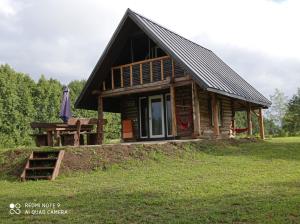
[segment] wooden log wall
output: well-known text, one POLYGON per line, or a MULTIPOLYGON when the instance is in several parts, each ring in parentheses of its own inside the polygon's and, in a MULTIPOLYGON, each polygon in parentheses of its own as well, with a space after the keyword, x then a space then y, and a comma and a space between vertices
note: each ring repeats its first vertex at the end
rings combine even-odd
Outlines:
POLYGON ((192 137, 194 129, 193 124, 193 119, 192 98, 192 88, 191 84, 186 86, 176 87, 175 90, 176 111, 177 121, 177 135, 180 137, 192 137), (181 124, 182 123, 186 123, 188 122, 189 123, 187 128, 183 128, 181 124))
POLYGON ((220 128, 220 132, 221 138, 229 138, 230 134, 230 130, 232 121, 232 114, 231 99, 227 97, 222 96, 218 96, 218 97, 221 101, 222 111, 222 125, 220 128))
POLYGON ((128 119, 132 120, 133 124, 133 131, 134 139, 137 139, 139 136, 139 132, 138 134, 139 129, 138 124, 138 118, 139 114, 138 109, 138 104, 136 96, 127 96, 122 98, 121 107, 121 119, 123 120, 128 119))
MULTIPOLYGON (((210 94, 206 91, 200 90, 199 88, 198 92, 200 108, 200 115, 201 133, 201 137, 208 138, 212 138, 214 135, 212 123, 211 118, 211 114, 210 114, 212 111, 210 107, 211 107, 211 99, 210 94)), ((216 95, 216 99, 221 100, 222 122, 221 120, 222 124, 219 129, 220 131, 220 138, 229 138, 230 134, 230 130, 232 117, 232 111, 231 102, 230 98, 224 96, 218 95, 216 95)))

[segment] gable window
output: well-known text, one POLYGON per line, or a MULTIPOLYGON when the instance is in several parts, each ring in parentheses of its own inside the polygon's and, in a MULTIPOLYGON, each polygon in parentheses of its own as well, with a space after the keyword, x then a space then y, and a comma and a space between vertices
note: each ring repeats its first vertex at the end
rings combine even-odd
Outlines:
MULTIPOLYGON (((218 123, 219 127, 222 126, 223 119, 222 102, 220 99, 217 99, 217 103, 218 115, 218 123)), ((208 108, 211 124, 211 126, 214 126, 214 121, 213 110, 211 102, 211 100, 209 97, 208 104, 208 108)))

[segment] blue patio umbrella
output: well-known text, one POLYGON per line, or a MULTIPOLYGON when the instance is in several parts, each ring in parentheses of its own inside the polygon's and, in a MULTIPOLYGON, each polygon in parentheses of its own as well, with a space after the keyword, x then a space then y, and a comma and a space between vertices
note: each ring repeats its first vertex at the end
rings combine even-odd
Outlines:
POLYGON ((60 111, 60 118, 65 122, 67 122, 70 117, 72 116, 71 112, 70 101, 69 92, 69 88, 65 86, 63 90, 63 95, 60 111))

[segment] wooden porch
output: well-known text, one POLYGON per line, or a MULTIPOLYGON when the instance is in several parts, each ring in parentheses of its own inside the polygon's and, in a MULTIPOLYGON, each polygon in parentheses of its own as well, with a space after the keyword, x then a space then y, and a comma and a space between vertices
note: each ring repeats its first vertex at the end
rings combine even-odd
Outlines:
MULTIPOLYGON (((191 76, 178 65, 168 55, 163 57, 155 58, 112 67, 109 75, 102 83, 100 90, 93 91, 93 94, 98 95, 98 119, 103 121, 103 100, 110 98, 118 98, 130 95, 166 90, 170 93, 172 119, 172 132, 172 136, 177 137, 178 133, 177 117, 178 109, 181 105, 176 104, 176 88, 186 86, 191 89, 192 126, 193 130, 190 138, 203 138, 203 125, 201 121, 205 115, 201 114, 201 105, 199 94, 200 96, 203 92, 191 76)), ((251 104, 244 101, 227 97, 231 104, 230 127, 227 128, 233 136, 236 134, 235 115, 235 110, 243 110, 247 111, 247 130, 248 136, 252 136, 252 127, 251 114, 256 114, 259 120, 260 132, 261 138, 264 138, 262 108, 257 105, 251 104)), ((221 133, 220 128, 219 112, 220 110, 218 102, 220 95, 215 93, 205 91, 209 96, 211 107, 211 126, 214 138, 220 138, 221 133)), ((97 144, 103 144, 103 124, 99 122, 97 128, 97 144)))

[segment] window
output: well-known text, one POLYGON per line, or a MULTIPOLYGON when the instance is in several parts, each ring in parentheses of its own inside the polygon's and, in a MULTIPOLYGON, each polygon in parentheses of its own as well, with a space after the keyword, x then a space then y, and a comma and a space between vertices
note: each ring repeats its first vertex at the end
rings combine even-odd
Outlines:
MULTIPOLYGON (((219 127, 222 126, 223 117, 222 104, 221 100, 219 99, 217 99, 218 116, 218 123, 219 127)), ((214 126, 214 121, 213 110, 211 102, 211 98, 209 98, 208 103, 208 107, 211 123, 212 126, 214 126)))

